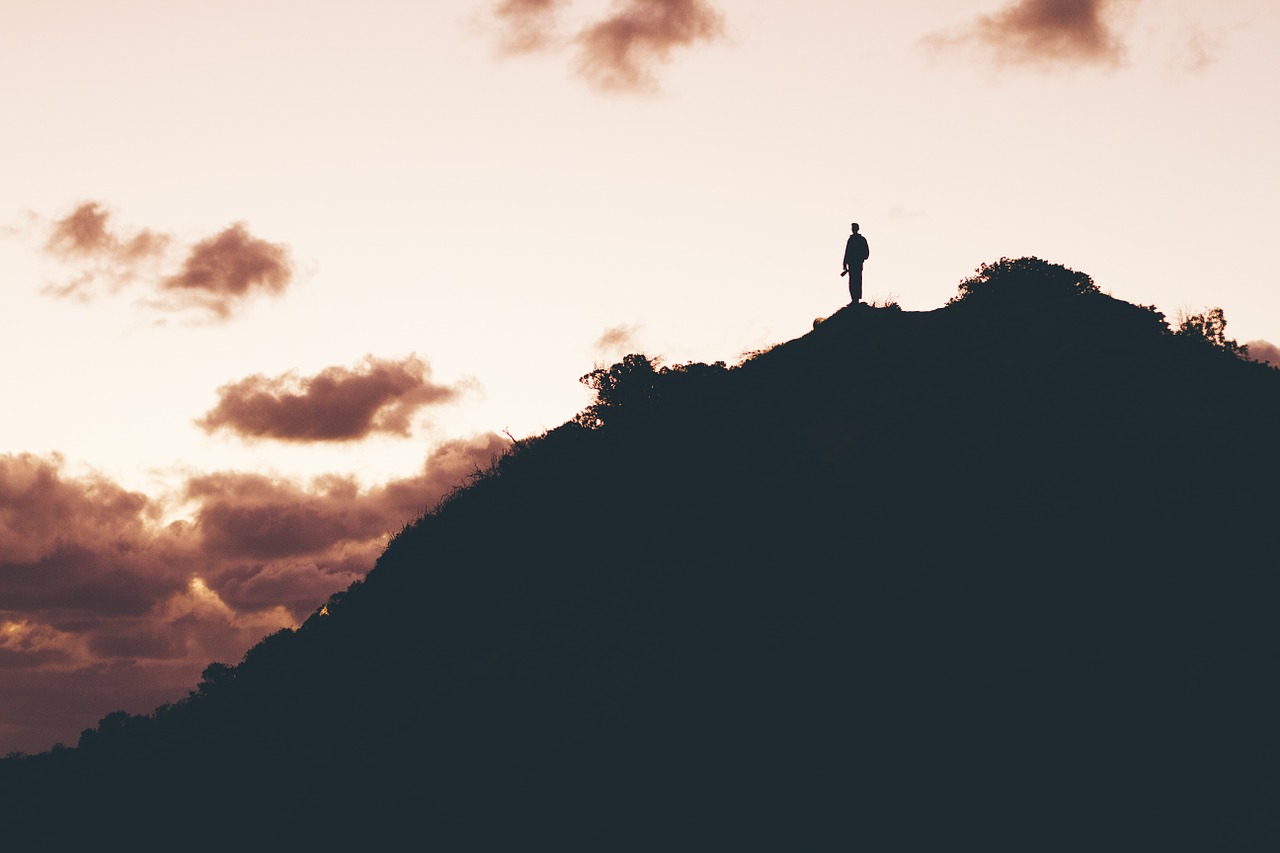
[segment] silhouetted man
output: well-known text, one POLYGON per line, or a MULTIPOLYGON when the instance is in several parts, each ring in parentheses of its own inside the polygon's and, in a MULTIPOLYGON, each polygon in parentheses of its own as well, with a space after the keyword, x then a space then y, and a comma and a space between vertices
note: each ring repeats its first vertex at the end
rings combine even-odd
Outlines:
POLYGON ((852 232, 847 242, 844 255, 842 276, 847 274, 849 278, 849 287, 852 306, 861 303, 863 284, 863 264, 869 256, 869 246, 867 240, 859 232, 859 223, 852 223, 851 228, 852 232))

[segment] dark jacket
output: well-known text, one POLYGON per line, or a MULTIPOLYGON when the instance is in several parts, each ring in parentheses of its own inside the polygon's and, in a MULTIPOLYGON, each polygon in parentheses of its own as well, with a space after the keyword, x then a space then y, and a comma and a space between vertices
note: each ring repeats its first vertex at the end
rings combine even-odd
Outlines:
POLYGON ((869 246, 866 239, 859 233, 851 234, 847 242, 844 257, 844 264, 847 266, 861 265, 869 256, 869 246))

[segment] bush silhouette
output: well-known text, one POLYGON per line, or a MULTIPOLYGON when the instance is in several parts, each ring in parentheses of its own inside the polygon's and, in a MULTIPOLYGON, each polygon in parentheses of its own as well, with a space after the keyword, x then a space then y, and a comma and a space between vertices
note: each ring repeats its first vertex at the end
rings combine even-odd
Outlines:
POLYGON ((1215 307, 1198 314, 1189 314, 1181 312, 1179 318, 1179 328, 1173 333, 1194 340, 1198 340, 1242 358, 1248 358, 1248 348, 1227 337, 1225 331, 1227 324, 1223 308, 1215 307))
POLYGON ((718 377, 727 370, 724 361, 710 364, 694 363, 657 368, 657 360, 642 354, 628 354, 622 361, 605 368, 597 368, 579 379, 595 392, 595 401, 575 417, 575 423, 593 429, 622 422, 634 423, 643 416, 652 413, 653 406, 661 400, 667 406, 678 404, 713 388, 718 377))
POLYGON ((982 264, 973 275, 961 282, 958 287, 959 292, 948 304, 967 303, 1032 304, 1056 299, 1097 294, 1100 290, 1089 275, 1034 257, 1010 258, 1002 257, 998 262, 982 264))

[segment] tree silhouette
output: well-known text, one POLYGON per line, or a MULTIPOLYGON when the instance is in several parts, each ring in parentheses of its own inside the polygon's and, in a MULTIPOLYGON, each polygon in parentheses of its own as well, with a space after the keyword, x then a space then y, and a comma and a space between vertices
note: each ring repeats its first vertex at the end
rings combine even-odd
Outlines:
POLYGON ((598 368, 581 377, 580 381, 594 391, 595 400, 576 419, 580 424, 592 428, 602 426, 624 409, 634 413, 653 397, 658 374, 654 361, 642 354, 628 354, 621 361, 607 368, 598 368))
POLYGON ((1225 331, 1227 323, 1223 309, 1218 306, 1197 314, 1180 313, 1179 324, 1174 334, 1205 343, 1241 358, 1248 358, 1248 348, 1233 339, 1227 337, 1225 331))

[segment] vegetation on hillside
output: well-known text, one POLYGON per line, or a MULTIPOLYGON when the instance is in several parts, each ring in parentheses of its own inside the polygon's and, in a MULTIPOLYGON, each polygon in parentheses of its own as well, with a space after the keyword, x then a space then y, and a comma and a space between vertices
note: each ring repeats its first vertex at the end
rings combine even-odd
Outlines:
POLYGON ((1184 311, 1180 314, 1178 327, 1173 333, 1208 344, 1242 358, 1248 358, 1248 348, 1227 336, 1225 332, 1227 322, 1222 308, 1210 308, 1201 313, 1193 314, 1184 311))
POLYGON ((960 282, 957 295, 947 304, 999 303, 1007 306, 1038 303, 1057 298, 1084 297, 1099 294, 1100 290, 1089 275, 1034 257, 1012 259, 1003 256, 998 262, 981 264, 973 275, 960 282))
POLYGON ((190 697, 148 715, 113 714, 82 735, 78 748, 0 762, 0 820, 10 838, 59 845, 88 837, 131 838, 139 848, 185 837, 202 843, 373 844, 406 837, 439 849, 758 849, 1259 850, 1280 847, 1279 637, 1271 488, 1280 470, 1280 373, 1236 357, 1219 310, 1172 331, 1158 311, 1107 297, 1082 273, 1025 257, 982 266, 946 307, 930 312, 845 308, 804 336, 730 366, 661 364, 639 353, 583 376, 596 399, 579 417, 512 450, 394 538, 366 580, 333 597, 298 629, 268 636, 237 665, 212 664, 190 697))

